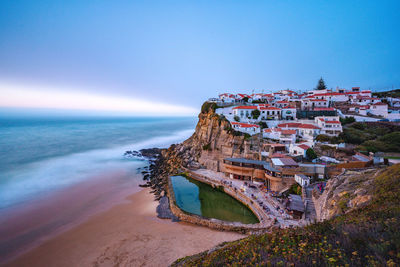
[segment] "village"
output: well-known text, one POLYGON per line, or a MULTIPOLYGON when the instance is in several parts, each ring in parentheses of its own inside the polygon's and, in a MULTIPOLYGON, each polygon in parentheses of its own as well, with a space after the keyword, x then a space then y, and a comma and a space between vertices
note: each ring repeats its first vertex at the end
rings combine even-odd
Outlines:
POLYGON ((303 225, 317 220, 312 196, 313 192, 322 193, 330 176, 342 175, 345 170, 360 170, 383 164, 390 164, 383 153, 363 152, 355 151, 348 153, 321 153, 321 146, 324 150, 335 149, 352 150, 352 146, 345 143, 329 142, 343 133, 342 121, 347 120, 353 122, 385 122, 397 124, 400 120, 400 98, 381 98, 373 97, 371 90, 363 90, 358 87, 353 87, 349 90, 340 88, 332 89, 320 88, 301 93, 290 90, 283 90, 273 93, 234 94, 222 93, 216 98, 211 98, 207 101, 216 104, 215 113, 225 118, 230 122, 232 130, 245 136, 245 138, 258 137, 258 159, 241 157, 224 158, 219 171, 200 169, 193 172, 194 175, 200 175, 231 187, 250 197, 272 218, 279 222, 281 227, 289 227, 303 225))

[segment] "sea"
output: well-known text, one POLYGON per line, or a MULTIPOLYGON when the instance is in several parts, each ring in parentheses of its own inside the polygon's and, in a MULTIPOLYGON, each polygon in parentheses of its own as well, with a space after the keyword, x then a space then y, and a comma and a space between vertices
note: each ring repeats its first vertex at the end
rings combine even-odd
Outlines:
POLYGON ((189 137, 193 132, 197 121, 196 117, 84 117, 74 116, 70 117, 56 116, 17 116, 13 117, 0 115, 0 259, 9 259, 20 254, 34 245, 44 241, 55 233, 62 231, 84 220, 89 216, 119 203, 124 202, 127 196, 140 190, 139 184, 144 183, 140 168, 149 163, 141 158, 124 158, 124 151, 156 147, 165 148, 172 144, 181 142, 189 137))

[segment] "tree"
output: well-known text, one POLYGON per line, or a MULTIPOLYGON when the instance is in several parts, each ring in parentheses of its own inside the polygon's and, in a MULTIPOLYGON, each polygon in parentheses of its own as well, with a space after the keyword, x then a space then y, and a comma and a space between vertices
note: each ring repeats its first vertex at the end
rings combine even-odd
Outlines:
POLYGON ((248 97, 243 97, 242 100, 243 102, 247 103, 249 99, 248 97))
POLYGON ((258 119, 258 118, 260 115, 260 111, 257 109, 256 109, 252 111, 251 114, 253 118, 254 119, 258 119))
POLYGON ((260 121, 259 124, 262 130, 263 129, 268 128, 268 126, 266 122, 262 121, 260 121))
POLYGON ((240 122, 240 117, 238 116, 234 116, 234 119, 236 122, 240 122))
POLYGON ((312 148, 308 148, 306 151, 306 157, 311 160, 315 159, 316 157, 317 159, 317 154, 315 152, 312 148))
POLYGON ((316 89, 317 90, 322 90, 327 89, 327 88, 324 81, 322 77, 321 77, 318 82, 316 89))

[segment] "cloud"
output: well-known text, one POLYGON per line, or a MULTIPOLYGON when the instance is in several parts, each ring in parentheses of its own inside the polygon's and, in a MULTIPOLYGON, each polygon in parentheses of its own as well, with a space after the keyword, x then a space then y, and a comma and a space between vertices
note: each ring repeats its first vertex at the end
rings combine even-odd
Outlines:
POLYGON ((109 95, 89 93, 80 88, 70 88, 51 86, 27 85, 3 82, 0 81, 0 107, 33 108, 43 108, 58 109, 77 110, 100 111, 113 112, 137 115, 155 115, 178 116, 193 115, 198 112, 196 109, 182 105, 178 105, 156 102, 149 100, 140 99, 131 97, 123 97, 115 95, 109 95))

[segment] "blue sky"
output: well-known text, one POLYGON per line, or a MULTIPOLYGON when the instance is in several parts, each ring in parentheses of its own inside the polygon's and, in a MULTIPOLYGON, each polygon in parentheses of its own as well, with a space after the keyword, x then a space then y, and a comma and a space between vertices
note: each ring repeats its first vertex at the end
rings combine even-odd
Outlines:
MULTIPOLYGON (((205 99, 226 91, 234 92, 269 91, 289 88, 297 90, 307 90, 313 88, 320 77, 324 77, 329 87, 347 87, 356 86, 380 90, 400 87, 400 19, 400 3, 396 1, 54 1, 33 1, 1 0, 0 5, 0 83, 17 85, 27 90, 44 86, 55 93, 68 91, 130 99, 139 99, 189 108, 198 108, 205 99)), ((0 87, 0 97, 5 94, 4 86, 0 87)), ((23 99, 26 94, 22 90, 18 95, 23 99)))

